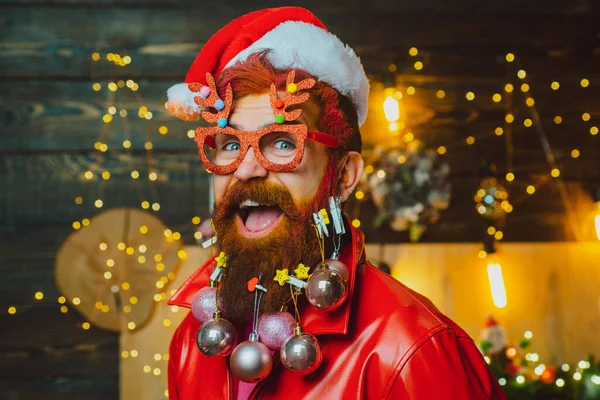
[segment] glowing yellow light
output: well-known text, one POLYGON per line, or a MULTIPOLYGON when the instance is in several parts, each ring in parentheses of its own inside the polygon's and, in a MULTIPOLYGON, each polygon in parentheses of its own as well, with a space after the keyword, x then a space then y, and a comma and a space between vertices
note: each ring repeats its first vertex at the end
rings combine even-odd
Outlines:
POLYGON ((520 70, 517 72, 517 76, 521 79, 524 79, 526 76, 526 71, 522 70, 520 70))
POLYGON ((410 86, 406 89, 407 94, 410 95, 414 95, 416 91, 416 89, 414 87, 410 86))
POLYGON ((36 292, 34 297, 38 300, 42 300, 44 296, 42 292, 41 291, 37 291, 39 292, 36 292))
POLYGON ((79 297, 75 297, 72 299, 72 303, 75 305, 79 305, 81 302, 81 301, 79 297))
POLYGON ((590 134, 594 136, 598 134, 599 130, 598 127, 594 126, 593 125, 590 129, 590 134))
POLYGON ((388 69, 391 72, 395 72, 397 69, 397 65, 393 63, 391 64, 389 64, 388 69))
POLYGON ((150 206, 150 205, 148 201, 144 201, 141 203, 141 207, 144 209, 148 209, 150 206))
POLYGON ((508 53, 505 58, 507 62, 513 62, 515 59, 515 57, 513 53, 508 53))
POLYGON ((154 259, 157 263, 158 262, 162 261, 162 255, 160 254, 155 254, 154 259))
POLYGON ((443 99, 444 98, 446 94, 445 91, 441 90, 438 90, 436 93, 436 97, 440 99, 443 99))
POLYGON ((166 328, 167 327, 171 326, 171 322, 170 319, 165 319, 163 320, 163 324, 166 328))
POLYGON ((108 147, 106 144, 101 144, 99 148, 100 151, 105 152, 107 151, 108 147))
POLYGON ((528 118, 524 120, 524 123, 523 121, 525 127, 531 127, 533 123, 534 122, 530 119, 528 118))
POLYGON ((136 326, 137 325, 133 322, 129 322, 127 325, 128 329, 130 330, 134 330, 136 326))
POLYGON ((66 298, 64 296, 60 296, 58 299, 58 303, 61 304, 65 304, 66 302, 66 298))
POLYGON ((588 121, 590 120, 591 116, 588 112, 582 114, 582 120, 587 122, 588 121))
POLYGON ((400 129, 399 124, 396 122, 389 122, 388 125, 388 130, 391 132, 398 132, 400 129))
POLYGON ((126 148, 130 148, 131 146, 131 142, 129 140, 125 140, 124 142, 123 140, 123 147, 126 148))
POLYGON ((197 231, 195 232, 194 233, 194 238, 198 240, 201 239, 203 238, 201 237, 203 237, 201 232, 197 231))
POLYGON ((139 177, 139 172, 134 170, 134 171, 131 172, 131 177, 134 179, 138 179, 139 177))
POLYGON ((63 305, 63 306, 60 307, 61 314, 62 313, 67 313, 68 311, 68 307, 63 305))
POLYGON ((484 259, 487 255, 487 252, 486 252, 482 250, 480 252, 479 250, 478 256, 480 259, 484 259))
POLYGON ((16 314, 16 307, 12 306, 8 308, 8 314, 12 315, 16 314))
POLYGON ((85 322, 82 324, 82 328, 85 330, 89 330, 91 326, 89 322, 85 322))
POLYGON ((530 90, 530 86, 528 84, 524 83, 521 86, 521 91, 525 93, 529 91, 530 90))
POLYGON ((580 151, 577 149, 573 149, 571 152, 571 157, 576 159, 577 158, 580 156, 580 151))
POLYGON ((446 154, 447 150, 445 146, 439 146, 437 150, 438 154, 442 155, 446 154))
POLYGON ((378 170, 376 176, 377 174, 377 177, 381 179, 385 178, 386 174, 384 170, 378 170))
POLYGON ((162 355, 160 353, 156 353, 154 356, 154 360, 156 361, 160 361, 162 359, 162 355))
POLYGON ((118 242, 117 248, 122 251, 125 250, 126 246, 125 243, 121 242, 119 244, 118 242))
POLYGON ((110 271, 106 271, 104 274, 104 278, 108 280, 112 278, 112 273, 110 271))
POLYGON ((423 63, 420 61, 418 61, 414 63, 414 69, 417 70, 422 70, 423 68, 423 63))
POLYGON ((156 269, 159 271, 163 271, 165 267, 163 263, 159 263, 156 265, 156 269))
POLYGON ((75 229, 80 229, 81 227, 81 225, 79 221, 75 221, 74 223, 73 221, 72 227, 75 229))
POLYGON ((83 200, 81 196, 80 198, 79 196, 75 198, 75 203, 80 205, 81 203, 82 205, 83 200))
POLYGON ((129 357, 129 352, 125 350, 121 352, 121 357, 124 358, 124 359, 129 357))
POLYGON ((126 109, 122 109, 119 111, 119 115, 122 117, 126 117, 127 115, 127 111, 126 109))
POLYGON ((551 176, 555 178, 559 176, 560 176, 560 170, 556 168, 553 168, 551 172, 551 176))
POLYGON ((597 210, 598 210, 594 218, 595 224, 596 235, 598 240, 600 240, 600 202, 598 202, 597 205, 597 210))
POLYGON ((153 373, 155 376, 159 376, 161 373, 161 372, 160 368, 154 368, 153 373))
POLYGON ((133 91, 137 91, 139 87, 137 83, 135 83, 131 86, 131 90, 133 91))
POLYGON ((507 113, 505 117, 505 121, 508 123, 512 123, 514 121, 514 117, 511 113, 507 113))
POLYGON ((497 103, 501 101, 502 100, 502 96, 498 93, 496 93, 492 96, 492 100, 497 103))
POLYGON ((158 203, 154 203, 152 204, 152 208, 154 211, 158 211, 160 208, 160 204, 158 203))
POLYGON ((102 176, 103 179, 106 180, 110 179, 110 172, 106 171, 103 171, 102 176))
POLYGON ((561 378, 558 378, 555 383, 557 387, 563 387, 565 385, 565 381, 561 378))
POLYGON ((131 306, 127 305, 123 307, 123 311, 126 313, 130 313, 131 311, 131 306))
POLYGON ((582 376, 581 373, 577 372, 576 371, 573 375, 573 379, 577 381, 581 380, 582 376))
POLYGON ((411 47, 409 50, 409 55, 412 56, 417 56, 418 54, 418 49, 415 47, 411 47))
POLYGON ((195 131, 193 130, 188 130, 187 134, 188 138, 193 139, 195 136, 195 131))
POLYGON ((526 103, 527 106, 532 107, 535 105, 535 102, 533 98, 532 97, 528 97, 530 98, 527 98, 526 103))
POLYGON ((144 118, 148 120, 152 119, 153 116, 152 112, 149 111, 145 113, 144 118))
POLYGON ((398 120, 400 115, 399 103, 392 95, 388 95, 385 99, 383 104, 384 112, 386 119, 391 122, 398 120))
POLYGON ((177 254, 179 259, 184 260, 186 259, 187 255, 185 251, 185 250, 181 249, 183 250, 179 250, 177 254))
POLYGON ((506 180, 510 182, 512 182, 513 181, 515 177, 514 173, 510 172, 506 174, 506 180))
POLYGON ((496 228, 492 226, 490 226, 489 228, 488 226, 487 233, 490 235, 494 235, 496 231, 496 228))
POLYGON ((472 92, 467 92, 466 96, 465 94, 466 99, 470 101, 474 100, 475 96, 476 95, 472 92))
POLYGON ((160 134, 164 135, 168 133, 168 128, 165 126, 160 126, 158 130, 160 134))
POLYGON ((146 258, 143 256, 138 256, 138 263, 142 264, 146 262, 146 258))
POLYGON ((171 312, 176 313, 179 311, 179 306, 174 305, 172 306, 171 307, 171 312))
POLYGON ((149 180, 153 181, 157 180, 157 176, 156 172, 151 172, 149 175, 149 180))
POLYGON ((145 148, 146 150, 150 150, 154 147, 153 146, 152 142, 146 142, 145 144, 145 148))
POLYGON ((499 241, 502 240, 503 236, 503 232, 501 231, 497 231, 494 236, 495 236, 495 239, 499 241))
POLYGON ((131 63, 131 58, 130 56, 127 56, 123 57, 123 61, 126 65, 127 64, 131 63))
POLYGON ((361 224, 360 220, 356 219, 354 219, 353 221, 352 219, 352 224, 355 228, 359 228, 361 224))
POLYGON ((507 300, 505 287, 502 272, 501 267, 499 263, 490 262, 487 267, 489 283, 493 301, 495 306, 498 308, 504 308, 507 304, 507 300))
POLYGON ((562 122, 562 117, 560 116, 555 116, 553 120, 554 123, 557 124, 561 124, 562 122))
POLYGON ((475 143, 475 138, 472 136, 470 136, 466 138, 466 143, 469 145, 471 145, 475 143))
MULTIPOLYGON (((144 225, 142 225, 139 230, 141 234, 147 234, 148 232, 148 227, 144 225)), ((140 246, 140 249, 142 246, 144 245, 140 246)), ((144 247, 145 249, 145 246, 144 247)))
POLYGON ((512 84, 508 83, 507 85, 506 83, 504 90, 505 88, 505 91, 509 93, 513 91, 514 90, 514 86, 512 84))
POLYGON ((123 282, 121 286, 122 286, 122 289, 126 291, 127 290, 129 290, 130 286, 131 285, 127 282, 123 282))
POLYGON ((134 251, 133 247, 127 247, 126 251, 125 249, 126 253, 126 254, 131 255, 135 254, 134 253, 134 251))
POLYGON ((143 371, 146 373, 147 373, 151 372, 152 368, 148 365, 146 365, 143 367, 143 371))
POLYGON ((485 213, 486 209, 487 208, 483 205, 479 205, 477 208, 478 213, 483 214, 485 213))
POLYGON ((103 206, 103 201, 99 199, 97 199, 94 203, 95 207, 100 208, 103 206))
POLYGON ((496 127, 494 132, 497 136, 501 136, 502 135, 504 131, 503 132, 503 128, 500 127, 496 127))
POLYGON ((403 136, 403 138, 404 142, 408 143, 414 140, 414 134, 411 132, 409 132, 403 136))
POLYGON ((199 216, 195 216, 192 218, 192 222, 194 225, 198 225, 201 221, 200 217, 199 216))
POLYGON ((84 173, 84 177, 89 180, 93 178, 93 173, 91 171, 87 171, 84 173))
POLYGON ((527 186, 526 190, 528 194, 532 194, 535 193, 536 190, 534 186, 530 185, 528 186, 527 186))
POLYGON ((160 293, 159 295, 158 293, 153 296, 153 297, 155 301, 156 302, 160 302, 162 300, 162 296, 161 298, 160 293))
POLYGON ((101 85, 98 83, 94 83, 92 86, 93 90, 96 91, 100 91, 101 89, 101 85))
POLYGON ((113 267, 115 263, 113 259, 109 259, 106 261, 106 265, 109 267, 113 267))
POLYGON ((156 282, 156 286, 158 289, 162 289, 164 286, 164 282, 160 281, 158 281, 156 282))
POLYGON ((588 79, 585 78, 580 81, 580 85, 585 88, 586 87, 588 87, 590 83, 588 79))
POLYGON ((552 91, 553 90, 557 90, 561 87, 560 86, 559 82, 555 81, 553 81, 550 86, 551 86, 552 91))

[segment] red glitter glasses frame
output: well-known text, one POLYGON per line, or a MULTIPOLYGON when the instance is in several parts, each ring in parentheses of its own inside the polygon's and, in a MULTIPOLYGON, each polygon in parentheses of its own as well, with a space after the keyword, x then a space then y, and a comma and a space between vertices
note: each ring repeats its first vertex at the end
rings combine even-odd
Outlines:
POLYGON ((275 85, 271 84, 270 95, 270 100, 276 122, 257 131, 241 131, 228 126, 227 122, 231 109, 233 96, 231 86, 227 86, 224 101, 218 97, 214 79, 210 73, 206 75, 208 85, 204 86, 200 84, 189 84, 190 91, 200 92, 200 96, 194 97, 194 101, 199 105, 206 108, 215 108, 216 113, 205 111, 201 112, 202 117, 206 122, 218 123, 213 127, 198 127, 195 132, 195 139, 200 157, 206 168, 211 172, 222 175, 230 174, 237 169, 245 157, 249 147, 253 148, 256 159, 265 169, 275 172, 287 172, 295 170, 303 159, 306 140, 311 140, 332 148, 345 147, 339 138, 330 134, 314 131, 309 131, 305 124, 287 124, 283 123, 297 120, 302 114, 302 108, 287 112, 286 107, 307 102, 310 93, 295 94, 300 90, 311 89, 315 83, 315 79, 306 79, 298 83, 294 83, 295 71, 291 70, 288 74, 286 81, 286 92, 280 100, 275 85), (259 142, 262 137, 273 132, 283 132, 295 135, 298 148, 294 158, 286 164, 276 164, 266 159, 260 151, 259 142), (234 161, 227 165, 216 165, 209 160, 204 149, 204 144, 215 149, 215 143, 213 135, 224 134, 235 136, 239 140, 240 146, 240 152, 234 161))

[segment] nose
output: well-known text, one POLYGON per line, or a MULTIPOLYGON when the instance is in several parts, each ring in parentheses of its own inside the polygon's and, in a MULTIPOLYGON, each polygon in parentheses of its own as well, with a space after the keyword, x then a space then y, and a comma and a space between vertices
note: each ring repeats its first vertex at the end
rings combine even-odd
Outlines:
POLYGON ((257 160, 252 147, 250 147, 241 163, 237 169, 234 174, 235 178, 241 181, 247 181, 253 178, 265 178, 268 174, 268 172, 257 160))

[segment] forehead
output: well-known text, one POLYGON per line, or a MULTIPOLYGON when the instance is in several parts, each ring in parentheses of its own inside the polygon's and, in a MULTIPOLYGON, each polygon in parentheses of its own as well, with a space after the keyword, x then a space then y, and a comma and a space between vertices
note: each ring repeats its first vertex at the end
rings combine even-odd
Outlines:
POLYGON ((229 124, 240 130, 247 131, 257 130, 267 125, 275 123, 275 117, 271 107, 269 93, 259 95, 248 95, 235 100, 232 107, 232 112, 229 119, 229 124))
MULTIPOLYGON (((232 106, 232 110, 228 122, 230 126, 242 131, 255 131, 267 126, 275 123, 275 116, 270 101, 270 95, 266 93, 259 95, 249 95, 241 97, 235 100, 232 106)), ((319 114, 319 107, 313 99, 309 97, 309 100, 301 104, 303 112, 297 121, 305 124, 311 129, 317 129, 316 121, 319 114)))

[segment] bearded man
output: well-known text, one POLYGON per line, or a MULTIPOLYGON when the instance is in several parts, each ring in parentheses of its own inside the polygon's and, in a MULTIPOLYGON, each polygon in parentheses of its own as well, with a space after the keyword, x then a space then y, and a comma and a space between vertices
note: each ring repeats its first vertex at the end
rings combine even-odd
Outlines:
POLYGON ((217 254, 200 267, 171 298, 168 304, 191 308, 197 305, 199 311, 187 314, 171 341, 169 367, 169 395, 170 399, 504 399, 504 395, 471 338, 426 299, 366 262, 363 234, 337 215, 337 204, 346 200, 355 188, 363 172, 359 126, 365 121, 369 85, 359 58, 308 11, 294 6, 257 11, 240 17, 221 29, 206 43, 189 70, 185 83, 169 89, 168 110, 184 120, 194 120, 200 115, 213 126, 197 128, 196 139, 202 163, 212 172, 215 206, 213 217, 217 254), (279 348, 258 335, 257 315, 283 315, 286 308, 295 314, 296 332, 288 331, 279 348), (322 270, 329 277, 319 282, 322 288, 333 283, 342 286, 331 304, 320 305, 310 297, 305 266, 312 267, 309 282, 322 270), (207 292, 212 296, 211 307, 218 311, 212 317, 200 316, 207 292), (290 348, 285 346, 292 338, 307 340, 290 348), (335 252, 339 262, 329 260, 330 268, 321 264, 335 252), (303 289, 309 294, 309 301, 298 295, 303 289))

